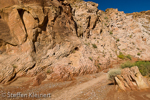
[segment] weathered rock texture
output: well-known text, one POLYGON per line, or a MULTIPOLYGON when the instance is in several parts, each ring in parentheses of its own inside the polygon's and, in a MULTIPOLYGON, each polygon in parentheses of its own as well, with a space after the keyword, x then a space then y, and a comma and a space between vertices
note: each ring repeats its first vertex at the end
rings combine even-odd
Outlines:
POLYGON ((128 90, 143 89, 149 88, 149 86, 146 80, 144 80, 144 78, 139 71, 138 67, 136 66, 134 66, 134 67, 122 69, 121 74, 122 75, 117 75, 115 78, 115 80, 117 83, 120 89, 124 90, 124 91, 128 90))
POLYGON ((98 4, 91 2, 77 1, 79 2, 71 2, 74 0, 70 0, 71 4, 67 3, 70 1, 60 0, 4 0, 6 1, 0 0, 0 64, 0 83, 7 84, 11 82, 16 78, 23 76, 33 76, 37 75, 42 72, 50 75, 46 79, 55 80, 69 80, 74 76, 83 74, 94 73, 107 68, 110 66, 112 61, 116 61, 117 55, 121 52, 126 55, 129 54, 135 57, 145 60, 150 60, 150 32, 149 28, 150 26, 148 18, 149 18, 149 15, 142 15, 146 17, 139 17, 133 20, 133 15, 129 15, 127 16, 124 12, 120 12, 116 9, 107 9, 106 12, 97 9, 98 4), (136 54, 140 53, 140 55, 136 54))

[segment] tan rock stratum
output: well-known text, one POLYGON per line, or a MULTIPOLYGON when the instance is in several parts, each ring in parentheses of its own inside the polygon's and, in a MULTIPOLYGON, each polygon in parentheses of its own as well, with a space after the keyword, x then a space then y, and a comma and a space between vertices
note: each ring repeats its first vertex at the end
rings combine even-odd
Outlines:
POLYGON ((117 75, 115 78, 117 85, 118 83, 119 88, 125 91, 128 90, 141 89, 145 89, 149 88, 149 86, 146 80, 145 78, 144 80, 144 78, 141 74, 137 66, 134 66, 134 67, 122 69, 121 74, 122 75, 117 75))
MULTIPOLYGON (((91 2, 83 2, 85 1, 77 2, 71 1, 71 3, 67 0, 10 0, 0 0, 0 67, 0 83, 8 84, 17 78, 23 76, 38 76, 35 80, 42 74, 44 78, 51 80, 71 80, 74 76, 92 73, 95 73, 101 70, 108 68, 112 62, 117 61, 117 55, 121 52, 125 55, 129 54, 140 59, 145 60, 150 60, 150 25, 149 21, 150 17, 149 13, 145 12, 141 14, 126 14, 115 9, 107 9, 105 12, 97 9, 98 4, 91 2), (45 74, 48 75, 46 78, 45 74)), ((139 76, 136 80, 141 80, 139 76)), ((139 86, 142 84, 138 82, 139 86)))

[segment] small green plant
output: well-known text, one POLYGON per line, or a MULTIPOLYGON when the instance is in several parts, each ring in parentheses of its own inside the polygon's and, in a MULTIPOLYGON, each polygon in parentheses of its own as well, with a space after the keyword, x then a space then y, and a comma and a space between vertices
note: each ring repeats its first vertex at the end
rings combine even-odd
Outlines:
POLYGON ((106 26, 107 26, 106 22, 105 25, 106 26))
POLYGON ((138 53, 136 54, 139 56, 142 54, 138 53))
POLYGON ((132 38, 132 35, 128 36, 131 38, 132 38))
POLYGON ((14 65, 12 65, 14 69, 18 67, 17 66, 13 64, 14 65))
POLYGON ((121 65, 122 70, 124 68, 130 68, 134 66, 134 63, 133 63, 129 61, 126 62, 122 64, 121 65))
POLYGON ((97 65, 98 69, 101 69, 100 65, 97 65))
POLYGON ((116 42, 119 42, 121 40, 117 39, 116 42))
POLYGON ((108 19, 108 17, 104 17, 104 19, 108 19))
POLYGON ((92 57, 89 57, 90 60, 93 61, 92 57))
POLYGON ((131 60, 132 60, 131 55, 128 54, 126 57, 127 58, 131 60))
POLYGON ((107 56, 105 55, 104 53, 103 57, 107 56))
POLYGON ((47 74, 49 74, 53 72, 53 70, 52 72, 49 68, 47 71, 47 74))
POLYGON ((93 48, 97 48, 96 44, 92 44, 93 48))
POLYGON ((85 42, 84 44, 88 46, 87 42, 86 44, 85 42))
POLYGON ((75 53, 76 51, 77 50, 73 50, 72 53, 75 53))
POLYGON ((47 70, 47 73, 50 73, 50 70, 47 70))
POLYGON ((133 45, 136 45, 134 44, 136 43, 132 42, 133 45))
POLYGON ((110 31, 110 35, 114 34, 112 33, 114 32, 110 31))
POLYGON ((124 51, 126 51, 126 49, 121 49, 124 51))
POLYGON ((112 81, 114 80, 116 76, 121 74, 121 69, 111 69, 108 73, 108 79, 112 81))
POLYGON ((125 54, 124 56, 122 52, 120 52, 118 56, 118 58, 123 59, 125 59, 125 54))
POLYGON ((138 47, 137 50, 140 50, 138 47))
POLYGON ((110 57, 112 57, 112 54, 110 54, 110 57))

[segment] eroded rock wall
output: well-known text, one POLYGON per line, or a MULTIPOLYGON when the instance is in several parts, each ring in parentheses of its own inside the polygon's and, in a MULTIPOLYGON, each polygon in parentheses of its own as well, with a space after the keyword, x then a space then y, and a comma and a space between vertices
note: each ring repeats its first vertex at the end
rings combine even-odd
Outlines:
POLYGON ((47 77, 45 78, 52 80, 70 80, 74 76, 83 74, 94 73, 107 68, 111 65, 111 62, 118 60, 117 55, 121 52, 126 55, 129 54, 135 57, 145 60, 149 60, 150 58, 149 52, 150 48, 149 31, 149 20, 147 19, 149 15, 145 15, 147 18, 140 18, 134 19, 132 15, 127 15, 123 12, 121 12, 116 9, 107 9, 105 12, 97 9, 98 4, 91 2, 75 2, 70 4, 64 0, 47 0, 43 1, 29 0, 23 0, 13 1, 8 5, 3 4, 5 3, 7 4, 7 0, 6 2, 0 1, 3 5, 1 10, 0 8, 0 83, 7 84, 11 82, 16 78, 23 76, 38 76, 42 73, 46 73, 47 77), (145 24, 147 28, 144 27, 145 24), (140 53, 140 55, 136 54, 140 53))

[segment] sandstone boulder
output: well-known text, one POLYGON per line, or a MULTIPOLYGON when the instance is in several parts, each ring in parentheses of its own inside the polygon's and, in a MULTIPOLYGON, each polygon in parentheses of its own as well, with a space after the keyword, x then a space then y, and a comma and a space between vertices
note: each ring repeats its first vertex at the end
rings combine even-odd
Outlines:
POLYGON ((128 90, 143 89, 149 88, 149 86, 147 82, 144 78, 139 71, 138 67, 136 66, 134 66, 134 67, 122 69, 121 74, 122 75, 117 75, 115 78, 115 80, 117 83, 120 89, 124 90, 124 91, 128 90))

